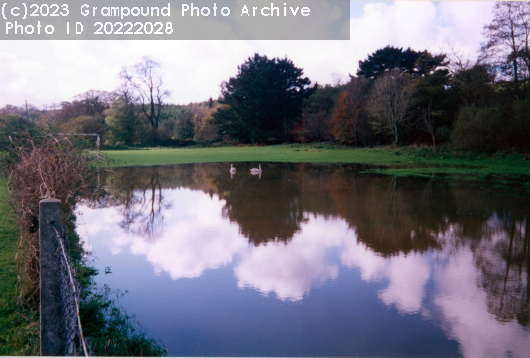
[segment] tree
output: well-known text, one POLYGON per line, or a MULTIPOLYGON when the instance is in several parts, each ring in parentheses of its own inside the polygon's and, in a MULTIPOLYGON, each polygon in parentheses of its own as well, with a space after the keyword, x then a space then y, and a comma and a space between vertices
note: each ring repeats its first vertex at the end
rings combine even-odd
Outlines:
MULTIPOLYGON (((418 121, 414 129, 427 133, 432 141, 432 145, 436 147, 437 136, 437 132, 440 127, 448 125, 449 112, 454 105, 451 100, 448 90, 448 85, 450 80, 449 71, 446 67, 428 72, 423 76, 416 78, 415 99, 414 104, 418 110, 416 114, 418 121)), ((413 131, 415 141, 420 133, 413 131)), ((421 67, 421 62, 426 58, 420 58, 417 62, 421 67)), ((420 135, 420 140, 423 140, 423 135, 420 135)))
POLYGON ((83 115, 90 116, 96 118, 103 117, 103 112, 110 107, 110 102, 111 104, 115 96, 111 93, 104 91, 89 90, 87 92, 80 94, 75 97, 83 111, 83 115))
POLYGON ((194 141, 199 142, 213 142, 219 138, 218 132, 218 128, 215 124, 215 115, 219 109, 219 107, 223 107, 226 109, 227 105, 222 105, 214 104, 205 117, 195 123, 195 130, 194 141))
POLYGON ((385 73, 376 80, 371 90, 370 111, 373 118, 372 125, 376 131, 391 133, 395 140, 395 145, 399 144, 401 128, 411 117, 411 108, 415 87, 415 83, 410 74, 402 72, 397 69, 393 70, 385 73))
POLYGON ((370 130, 368 123, 368 114, 366 110, 366 104, 368 85, 368 81, 362 77, 354 77, 350 75, 350 81, 340 95, 337 102, 337 107, 333 114, 331 123, 332 129, 335 139, 339 142, 352 145, 356 145, 367 144, 370 130))
POLYGON ((175 123, 173 139, 184 141, 188 139, 193 139, 194 135, 194 131, 193 114, 191 111, 184 111, 180 116, 175 123))
POLYGON ((294 66, 293 62, 286 58, 282 59, 277 58, 269 59, 256 53, 244 63, 238 67, 238 75, 221 84, 222 99, 219 103, 229 105, 226 109, 220 108, 215 115, 216 124, 219 126, 220 136, 226 135, 243 143, 259 143, 288 141, 293 123, 301 116, 303 100, 311 95, 316 87, 310 87, 311 81, 307 78, 302 78, 303 70, 294 66))
POLYGON ((90 90, 86 92, 75 96, 73 102, 64 101, 60 103, 61 108, 58 114, 58 117, 61 122, 66 122, 72 119, 82 116, 89 116, 95 119, 104 119, 104 111, 108 109, 114 100, 115 94, 104 91, 90 90))
POLYGON ((134 143, 136 134, 136 125, 139 119, 134 104, 135 98, 130 87, 127 86, 127 83, 123 83, 115 92, 115 100, 107 115, 106 119, 110 127, 113 138, 115 142, 121 142, 126 145, 130 145, 134 143))
POLYGON ((492 86, 496 77, 489 72, 487 66, 479 63, 472 65, 470 63, 453 71, 450 81, 451 89, 456 98, 459 107, 462 106, 472 105, 483 106, 494 101, 495 96, 495 92, 492 86))
POLYGON ((9 147, 12 143, 12 139, 21 135, 29 134, 32 137, 39 135, 39 129, 33 120, 31 121, 17 113, 5 114, 0 114, 0 147, 4 149, 9 147))
POLYGON ((331 140, 333 138, 330 125, 331 115, 336 105, 337 99, 344 87, 340 85, 336 86, 325 85, 327 86, 318 86, 316 90, 308 99, 304 100, 304 104, 302 118, 293 128, 292 133, 297 141, 306 142, 331 140))
POLYGON ((481 55, 479 60, 489 64, 494 71, 513 81, 513 93, 516 98, 521 98, 521 82, 526 87, 526 80, 529 74, 530 56, 529 46, 530 26, 530 21, 529 4, 525 2, 496 2, 493 10, 494 18, 491 24, 484 26, 484 34, 489 40, 481 46, 481 55))
POLYGON ((521 21, 521 32, 523 43, 523 48, 520 54, 524 61, 528 72, 530 68, 530 3, 526 2, 521 2, 519 5, 519 17, 521 21))
POLYGON ((143 62, 136 63, 132 68, 132 72, 126 68, 123 69, 120 75, 136 92, 136 100, 140 103, 142 112, 148 119, 152 128, 156 130, 158 127, 161 115, 161 111, 164 99, 170 95, 170 91, 162 89, 163 82, 160 70, 160 64, 148 57, 143 57, 143 62))
POLYGON ((435 71, 438 67, 442 67, 446 65, 445 60, 446 56, 442 54, 440 55, 433 55, 427 51, 418 52, 409 48, 405 51, 401 48, 395 48, 391 46, 387 46, 378 50, 368 56, 368 59, 359 61, 359 68, 357 72, 357 76, 361 76, 369 79, 374 79, 389 71, 396 69, 409 74, 414 77, 420 77, 428 75, 435 71))
POLYGON ((63 123, 60 127, 61 130, 67 133, 88 134, 98 134, 104 139, 104 133, 106 128, 106 124, 100 119, 89 116, 80 116, 63 123))
POLYGON ((315 91, 308 99, 304 100, 304 113, 309 113, 313 114, 323 112, 327 114, 331 114, 335 108, 337 99, 345 87, 344 85, 333 86, 329 85, 323 86, 317 86, 315 91))

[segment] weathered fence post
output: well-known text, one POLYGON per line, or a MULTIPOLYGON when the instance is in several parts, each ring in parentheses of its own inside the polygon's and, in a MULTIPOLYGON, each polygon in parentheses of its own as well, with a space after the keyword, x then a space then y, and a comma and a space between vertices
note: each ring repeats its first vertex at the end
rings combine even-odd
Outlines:
POLYGON ((59 273, 60 267, 60 262, 58 256, 59 243, 57 241, 55 231, 51 223, 60 226, 62 225, 61 214, 62 212, 61 201, 56 199, 45 199, 40 201, 39 206, 39 226, 40 230, 39 235, 40 259, 40 352, 42 356, 63 356, 66 354, 65 349, 66 335, 64 329, 64 325, 63 304, 61 298, 61 286, 59 273))

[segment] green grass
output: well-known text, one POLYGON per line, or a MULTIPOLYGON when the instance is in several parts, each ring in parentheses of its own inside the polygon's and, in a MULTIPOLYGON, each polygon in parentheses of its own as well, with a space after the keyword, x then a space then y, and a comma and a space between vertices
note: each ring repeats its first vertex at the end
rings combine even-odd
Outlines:
POLYGON ((6 180, 2 178, 0 181, 0 214, 2 218, 0 225, 0 355, 39 355, 39 315, 36 307, 23 307, 17 304, 17 294, 16 289, 17 277, 15 260, 14 260, 19 237, 12 211, 6 203, 6 180))
POLYGON ((530 176, 530 160, 523 155, 515 156, 489 156, 470 154, 457 154, 442 150, 435 151, 430 148, 415 148, 411 147, 395 148, 390 147, 368 148, 342 148, 334 146, 293 144, 293 145, 259 146, 240 146, 209 148, 152 149, 108 151, 104 152, 111 161, 111 166, 130 166, 163 165, 183 163, 214 162, 239 162, 243 161, 266 162, 326 162, 370 164, 382 167, 369 169, 369 171, 393 175, 420 176, 447 175, 477 179, 492 176, 530 176))
POLYGON ((90 337, 91 347, 93 354, 97 356, 163 356, 167 355, 167 350, 158 342, 153 339, 148 337, 134 317, 129 316, 124 309, 118 306, 117 303, 124 293, 111 291, 108 286, 105 286, 98 291, 92 290, 89 296, 83 300, 81 307, 81 315, 83 323, 83 328, 85 335, 90 337), (109 297, 114 294, 116 297, 109 297))
MULTIPOLYGON (((39 312, 38 307, 25 307, 17 304, 17 270, 15 259, 19 235, 13 212, 6 201, 7 192, 5 178, 0 178, 0 215, 2 219, 0 223, 0 356, 31 355, 39 355, 40 341, 39 333, 40 327, 39 312)), ((116 356, 162 356, 167 354, 166 350, 156 341, 148 337, 137 325, 136 321, 108 297, 108 291, 103 294, 95 291, 95 286, 91 285, 92 277, 96 271, 79 260, 80 251, 73 250, 77 253, 78 273, 78 279, 85 288, 84 295, 89 297, 82 302, 81 314, 86 325, 85 336, 91 337, 93 353, 99 356, 107 355, 116 356)), ((79 239, 72 229, 72 248, 79 247, 79 239)))

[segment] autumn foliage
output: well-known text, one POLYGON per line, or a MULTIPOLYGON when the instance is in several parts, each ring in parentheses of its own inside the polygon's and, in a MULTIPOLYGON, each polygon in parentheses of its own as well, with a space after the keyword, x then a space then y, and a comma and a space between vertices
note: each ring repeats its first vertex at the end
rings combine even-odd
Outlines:
POLYGON ((339 97, 337 102, 337 106, 331 118, 330 125, 335 140, 344 144, 359 146, 368 144, 371 137, 371 130, 368 121, 368 116, 366 108, 366 95, 368 87, 367 79, 359 77, 351 77, 350 81, 339 97))

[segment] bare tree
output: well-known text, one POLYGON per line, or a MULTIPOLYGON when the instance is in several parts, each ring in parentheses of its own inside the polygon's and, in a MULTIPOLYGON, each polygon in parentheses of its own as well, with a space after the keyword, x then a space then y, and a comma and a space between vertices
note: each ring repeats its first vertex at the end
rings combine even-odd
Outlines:
POLYGON ((399 143, 401 127, 411 118, 411 107, 415 90, 415 82, 411 75, 396 69, 386 72, 375 81, 370 94, 370 111, 372 118, 371 124, 376 132, 389 132, 394 136, 396 145, 399 143))
POLYGON ((483 61, 492 65, 494 69, 505 77, 513 79, 514 91, 516 98, 519 98, 521 94, 520 81, 525 81, 528 76, 528 67, 523 55, 528 47, 528 37, 530 34, 530 16, 527 3, 514 1, 496 2, 494 9, 494 18, 491 24, 484 26, 484 35, 488 38, 488 42, 482 45, 479 61, 483 61))
POLYGON ((450 81, 450 85, 462 105, 469 105, 474 104, 480 106, 489 104, 494 93, 491 83, 495 81, 495 74, 491 71, 489 66, 484 62, 484 58, 478 60, 474 62, 468 56, 464 54, 462 50, 456 49, 454 45, 450 44, 447 51, 447 56, 449 63, 447 67, 451 76, 450 81))
POLYGON ((84 115, 96 117, 97 116, 102 116, 104 111, 110 107, 110 105, 114 99, 114 94, 104 91, 90 90, 86 92, 78 95, 73 98, 75 99, 74 103, 78 103, 82 110, 84 115))
POLYGON ((521 32, 520 33, 522 37, 522 47, 523 47, 521 55, 526 66, 526 71, 530 70, 530 2, 523 2, 519 4, 518 10, 518 14, 520 21, 521 32))
POLYGON ((435 130, 435 119, 436 115, 432 109, 432 98, 428 103, 426 108, 423 109, 420 114, 421 127, 420 128, 426 132, 432 137, 433 145, 436 149, 435 130))
POLYGON ((162 89, 163 82, 159 63, 148 57, 143 57, 143 62, 139 62, 132 67, 132 72, 126 68, 123 69, 120 75, 129 85, 133 87, 137 94, 137 98, 141 105, 142 111, 149 120, 152 128, 157 129, 159 122, 164 98, 169 96, 171 92, 162 89))

